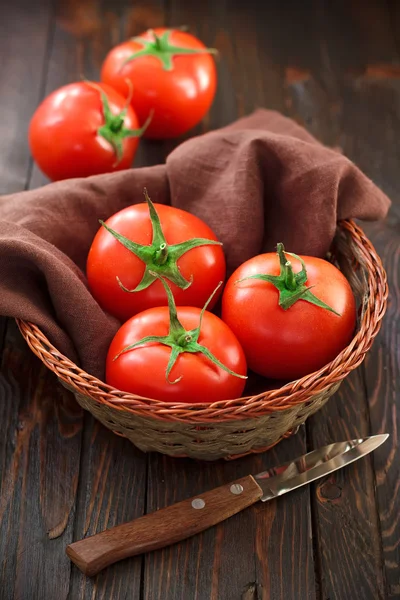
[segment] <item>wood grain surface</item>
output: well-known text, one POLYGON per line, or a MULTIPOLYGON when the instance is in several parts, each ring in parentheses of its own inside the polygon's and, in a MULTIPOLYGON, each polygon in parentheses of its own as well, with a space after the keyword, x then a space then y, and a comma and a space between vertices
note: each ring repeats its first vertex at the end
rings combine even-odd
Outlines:
MULTIPOLYGON (((389 65, 397 55, 388 12, 379 1, 368 3, 368 11, 361 11, 356 2, 350 3, 350 23, 348 6, 338 3, 323 7, 321 3, 305 16, 309 23, 313 17, 316 25, 309 33, 309 45, 317 49, 313 56, 306 56, 307 50, 299 49, 297 68, 286 73, 291 101, 290 111, 294 117, 298 116, 317 137, 327 144, 336 147, 356 161, 364 171, 393 196, 395 190, 385 186, 395 184, 393 176, 398 164, 393 158, 386 139, 400 124, 395 114, 386 115, 394 77, 389 65)), ((346 600, 350 598, 374 599, 390 597, 389 564, 385 565, 378 514, 379 508, 375 492, 376 480, 373 462, 390 453, 390 442, 378 450, 372 458, 361 462, 313 487, 312 510, 322 597, 346 600)), ((317 448, 328 438, 338 440, 385 431, 395 435, 393 424, 388 422, 383 428, 376 426, 382 419, 373 419, 368 406, 369 392, 367 380, 375 377, 369 368, 372 352, 365 365, 345 381, 338 394, 307 425, 309 448, 317 448)), ((387 317, 373 353, 388 329, 395 335, 394 318, 387 317)), ((389 224, 378 224, 393 245, 395 241, 389 224)), ((379 397, 376 404, 383 409, 385 390, 375 389, 379 397)), ((392 364, 399 350, 394 339, 391 345, 392 364)), ((366 230, 376 245, 377 239, 374 229, 370 227, 366 230)), ((397 548, 397 567, 393 570, 399 579, 399 556, 397 548)), ((383 257, 389 273, 394 271, 383 257)), ((391 261, 396 253, 394 247, 390 255, 391 261)), ((391 527, 397 521, 392 514, 391 527)), ((389 284, 393 293, 393 279, 389 284)), ((390 390, 396 385, 393 379, 390 390)))
MULTIPOLYGON (((282 111, 301 123, 323 142, 346 154, 392 197, 393 207, 385 222, 363 225, 385 263, 390 287, 389 308, 381 330, 363 366, 348 378, 334 398, 293 437, 267 453, 230 462, 206 463, 151 454, 146 456, 83 413, 73 399, 29 352, 13 323, 0 319, 0 572, 0 600, 365 600, 400 598, 400 458, 399 444, 400 310, 400 8, 397 0, 352 0, 295 2, 242 0, 63 0, 16 0, 0 3, 0 51, 2 74, 0 81, 0 194, 40 186, 47 181, 31 161, 26 136, 30 118, 42 96, 81 77, 96 78, 109 47, 149 27, 187 25, 209 46, 218 47, 218 92, 210 113, 191 135, 222 126, 262 105, 282 111), (281 462, 332 441, 381 432, 391 433, 390 439, 371 456, 322 481, 272 502, 259 503, 213 528, 174 546, 117 563, 94 578, 87 578, 66 558, 65 549, 69 543, 281 462)), ((178 140, 160 143, 142 142, 135 166, 162 163, 178 140)))
MULTIPOLYGON (((309 488, 303 488, 287 498, 287 502, 272 501, 265 504, 257 504, 218 526, 180 544, 145 556, 145 572, 144 587, 146 600, 168 600, 178 598, 188 589, 195 599, 227 600, 241 597, 255 582, 257 593, 264 598, 315 598, 312 544, 309 535, 311 524, 309 505, 309 488), (299 568, 293 571, 294 561, 299 568)), ((186 459, 176 460, 163 456, 153 456, 149 466, 147 510, 152 511, 193 495, 193 489, 197 492, 241 477, 250 472, 257 473, 302 454, 306 451, 303 434, 284 442, 271 452, 223 464, 203 463, 186 459)))

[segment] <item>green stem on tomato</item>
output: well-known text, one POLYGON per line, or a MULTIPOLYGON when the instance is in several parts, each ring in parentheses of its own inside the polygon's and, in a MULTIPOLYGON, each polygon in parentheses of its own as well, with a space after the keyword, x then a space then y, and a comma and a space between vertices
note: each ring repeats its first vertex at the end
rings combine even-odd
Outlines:
POLYGON ((168 258, 168 246, 166 243, 162 243, 155 253, 154 262, 159 265, 164 265, 166 262, 168 258))
POLYGON ((239 283, 251 279, 266 281, 275 286, 279 292, 279 305, 283 310, 287 310, 299 300, 303 300, 320 307, 333 313, 340 316, 334 309, 315 296, 311 291, 311 287, 307 287, 305 284, 307 280, 307 273, 305 264, 302 258, 293 253, 285 252, 282 242, 277 245, 277 253, 280 264, 280 274, 277 276, 266 274, 256 274, 239 280, 235 283, 239 283), (302 267, 300 272, 294 273, 291 262, 287 259, 286 254, 298 260, 302 267))
POLYGON ((149 287, 155 280, 158 276, 162 276, 181 289, 186 289, 191 285, 193 278, 189 280, 184 278, 179 269, 177 262, 182 256, 192 249, 202 246, 209 245, 222 245, 221 242, 203 238, 193 238, 181 243, 168 245, 164 235, 160 220, 157 212, 145 188, 144 194, 149 210, 149 214, 152 227, 152 241, 150 245, 144 245, 138 244, 109 227, 107 224, 100 220, 100 224, 116 239, 136 256, 144 262, 145 268, 142 278, 138 285, 133 289, 127 289, 117 276, 118 283, 123 290, 130 293, 141 291, 149 287))
POLYGON ((130 137, 141 137, 144 133, 152 120, 153 112, 150 113, 148 118, 142 127, 137 129, 132 129, 125 127, 125 120, 132 97, 133 89, 131 82, 127 80, 129 87, 129 95, 122 110, 118 114, 114 114, 111 110, 107 96, 103 89, 95 83, 85 80, 88 85, 99 92, 101 98, 104 124, 97 130, 97 134, 105 139, 112 147, 114 151, 116 159, 114 165, 115 166, 120 162, 123 156, 123 139, 130 137))
POLYGON ((159 52, 163 52, 164 50, 162 41, 160 37, 156 34, 154 30, 150 29, 149 31, 148 29, 148 33, 152 35, 154 39, 154 43, 155 49, 159 52))
POLYGON ((134 52, 123 62, 121 68, 131 61, 144 56, 152 56, 158 59, 161 63, 164 69, 168 71, 173 69, 173 57, 181 55, 216 54, 219 52, 213 48, 190 48, 183 46, 176 46, 170 43, 170 37, 173 32, 173 29, 168 29, 159 36, 152 30, 147 31, 153 38, 151 41, 142 37, 135 37, 131 39, 136 42, 142 45, 141 49, 134 52))
POLYGON ((154 272, 150 273, 160 280, 167 294, 170 321, 169 326, 169 332, 167 336, 146 336, 137 342, 126 347, 113 358, 116 360, 123 354, 147 343, 152 343, 156 342, 171 348, 171 353, 166 372, 166 379, 169 384, 177 384, 182 378, 181 376, 171 382, 169 376, 180 354, 185 353, 199 353, 204 355, 214 364, 232 375, 247 380, 247 376, 241 375, 231 370, 214 356, 209 349, 198 343, 201 330, 202 320, 206 309, 212 299, 222 284, 222 280, 218 285, 209 298, 201 311, 199 318, 199 324, 197 328, 190 330, 186 330, 179 320, 174 298, 170 288, 163 277, 154 272))

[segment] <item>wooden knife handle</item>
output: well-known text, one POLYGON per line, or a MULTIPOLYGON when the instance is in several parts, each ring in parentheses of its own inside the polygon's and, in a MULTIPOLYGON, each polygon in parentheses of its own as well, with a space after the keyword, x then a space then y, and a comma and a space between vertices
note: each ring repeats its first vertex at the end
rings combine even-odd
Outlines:
POLYGON ((93 576, 109 565, 122 559, 157 549, 173 544, 196 534, 228 518, 261 499, 263 492, 252 476, 248 476, 200 495, 154 512, 127 523, 112 528, 69 545, 66 551, 69 557, 83 573, 93 576))

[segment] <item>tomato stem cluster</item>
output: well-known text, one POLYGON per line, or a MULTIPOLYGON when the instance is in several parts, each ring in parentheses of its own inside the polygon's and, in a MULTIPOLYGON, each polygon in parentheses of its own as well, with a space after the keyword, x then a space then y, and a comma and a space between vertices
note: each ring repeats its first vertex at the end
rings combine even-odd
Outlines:
POLYGON ((165 70, 169 71, 173 69, 173 57, 180 55, 213 54, 217 54, 217 50, 213 48, 190 48, 182 46, 177 46, 170 43, 170 36, 174 30, 168 29, 159 36, 152 30, 149 31, 153 38, 151 41, 142 37, 134 37, 133 41, 141 44, 142 48, 131 54, 124 62, 122 67, 129 62, 143 56, 153 56, 159 60, 165 70))
POLYGON ((118 114, 112 113, 106 93, 99 86, 92 82, 87 82, 88 85, 100 92, 104 120, 104 124, 97 130, 97 134, 104 138, 112 147, 115 153, 116 159, 114 167, 120 162, 123 156, 123 139, 131 137, 141 137, 149 125, 152 119, 153 113, 151 113, 142 127, 137 129, 132 129, 125 127, 125 120, 132 97, 133 89, 129 81, 130 91, 124 107, 118 114))
POLYGON ((280 274, 277 276, 266 274, 258 274, 247 277, 237 281, 237 283, 251 279, 266 281, 274 285, 279 290, 279 305, 283 310, 287 310, 299 300, 304 300, 340 316, 335 310, 318 298, 310 291, 312 288, 305 285, 307 278, 307 273, 304 261, 298 255, 285 251, 283 243, 277 243, 277 253, 280 264, 280 274), (298 260, 302 267, 300 272, 294 273, 292 263, 287 259, 286 254, 298 260))
POLYGON ((167 336, 147 336, 135 343, 128 346, 115 356, 113 360, 116 360, 123 354, 147 343, 157 343, 171 347, 171 353, 166 372, 166 379, 169 384, 177 384, 182 378, 181 376, 171 382, 169 376, 180 354, 185 353, 201 353, 213 363, 230 374, 243 379, 247 379, 247 377, 234 372, 217 359, 208 348, 198 343, 201 330, 202 321, 205 310, 222 284, 222 280, 218 285, 209 298, 200 312, 199 323, 197 328, 190 330, 186 330, 179 320, 173 295, 170 288, 163 277, 154 272, 150 272, 152 276, 160 280, 167 294, 170 320, 169 328, 169 332, 167 336))
POLYGON ((149 197, 146 188, 144 192, 145 199, 148 205, 152 229, 152 243, 149 245, 144 245, 138 244, 109 227, 107 224, 100 220, 100 224, 124 246, 145 263, 145 269, 142 278, 137 287, 131 290, 125 287, 117 276, 118 283, 123 290, 130 293, 141 291, 149 287, 155 280, 158 276, 162 276, 182 289, 186 289, 192 284, 192 278, 188 281, 182 275, 177 264, 178 259, 182 257, 188 251, 197 247, 207 245, 222 245, 219 241, 202 238, 193 238, 181 243, 168 245, 164 235, 158 214, 152 202, 149 197))
POLYGON ((157 51, 161 52, 168 51, 168 43, 165 43, 165 38, 161 38, 156 34, 154 30, 149 30, 149 33, 153 36, 154 40, 154 45, 157 51))

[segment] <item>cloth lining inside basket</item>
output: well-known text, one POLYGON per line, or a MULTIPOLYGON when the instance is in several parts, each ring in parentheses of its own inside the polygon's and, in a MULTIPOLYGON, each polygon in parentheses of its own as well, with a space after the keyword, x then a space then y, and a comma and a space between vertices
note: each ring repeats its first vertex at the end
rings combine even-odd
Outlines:
POLYGON ((61 352, 79 364, 91 374, 103 379, 105 358, 109 343, 120 324, 104 312, 89 293, 84 273, 86 256, 101 219, 105 219, 126 206, 143 201, 143 188, 147 187, 153 202, 168 204, 190 211, 205 221, 223 243, 229 273, 245 260, 263 251, 271 251, 280 240, 289 251, 323 257, 331 245, 338 219, 357 218, 371 220, 384 218, 391 202, 352 162, 337 152, 323 146, 295 122, 273 111, 259 110, 227 127, 185 141, 169 155, 165 165, 127 170, 117 173, 59 182, 31 191, 17 193, 0 198, 0 314, 34 322, 61 352))

